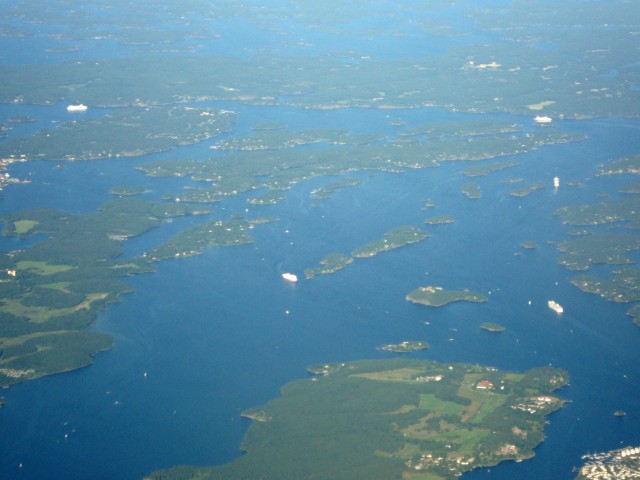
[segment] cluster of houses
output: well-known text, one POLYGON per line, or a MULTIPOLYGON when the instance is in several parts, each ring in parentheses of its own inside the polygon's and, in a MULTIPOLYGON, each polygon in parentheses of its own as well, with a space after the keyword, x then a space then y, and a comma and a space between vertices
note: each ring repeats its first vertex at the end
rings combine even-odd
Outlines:
POLYGON ((31 369, 22 369, 4 368, 0 368, 0 374, 10 378, 17 379, 22 378, 29 377, 35 374, 35 370, 31 369))
POLYGON ((535 397, 529 397, 529 398, 520 400, 517 404, 511 406, 511 408, 534 414, 536 413, 545 407, 554 403, 557 399, 553 397, 549 396, 539 396, 535 397))
POLYGON ((609 452, 583 456, 589 461, 580 469, 580 477, 589 480, 631 480, 640 478, 640 447, 631 447, 609 452))
POLYGON ((455 472, 459 471, 459 467, 465 467, 470 465, 477 459, 474 457, 465 457, 447 458, 440 456, 435 456, 430 453, 425 453, 421 455, 420 459, 414 462, 410 460, 406 462, 407 466, 417 471, 424 470, 434 466, 443 466, 448 467, 449 471, 455 472))

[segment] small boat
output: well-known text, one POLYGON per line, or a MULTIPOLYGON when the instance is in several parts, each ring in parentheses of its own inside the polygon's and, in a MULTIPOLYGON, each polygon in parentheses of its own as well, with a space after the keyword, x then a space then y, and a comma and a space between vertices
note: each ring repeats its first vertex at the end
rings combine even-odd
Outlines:
POLYGON ((296 283, 298 280, 297 275, 296 275, 292 273, 286 272, 282 274, 282 278, 287 281, 292 283, 296 283))

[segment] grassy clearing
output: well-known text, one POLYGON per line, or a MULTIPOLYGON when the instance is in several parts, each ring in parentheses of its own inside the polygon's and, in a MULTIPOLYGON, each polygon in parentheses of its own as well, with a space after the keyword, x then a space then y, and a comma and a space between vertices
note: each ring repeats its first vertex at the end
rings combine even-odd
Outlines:
POLYGON ((63 292, 69 292, 68 288, 71 284, 71 282, 54 282, 56 283, 43 284, 39 286, 43 288, 48 288, 53 290, 57 290, 63 292))
POLYGON ((43 323, 54 317, 73 313, 82 309, 90 309, 93 302, 105 299, 109 295, 106 293, 95 293, 87 295, 86 299, 73 307, 58 309, 51 309, 46 307, 32 306, 25 306, 18 300, 5 300, 4 304, 0 307, 0 311, 6 312, 18 317, 26 317, 31 321, 37 323, 43 323))
POLYGON ((14 222, 14 230, 17 235, 21 235, 25 234, 34 228, 39 222, 32 220, 28 220, 24 219, 20 220, 14 222))
POLYGON ((457 403, 438 399, 434 394, 429 393, 420 395, 419 408, 430 412, 440 416, 443 415, 459 415, 465 410, 465 406, 461 405, 457 403))
POLYGON ((423 370, 408 368, 400 368, 402 369, 379 371, 381 372, 372 372, 357 374, 353 374, 354 377, 366 378, 371 380, 384 381, 389 381, 414 382, 416 377, 420 376, 424 373, 423 370))
POLYGON ((17 270, 24 270, 29 271, 35 273, 39 275, 50 275, 58 273, 67 271, 73 269, 73 266, 69 265, 53 265, 46 262, 38 261, 34 261, 22 260, 24 261, 19 261, 16 265, 17 270))
MULTIPOLYGON (((32 339, 37 338, 44 337, 52 335, 60 335, 65 334, 70 332, 70 330, 59 330, 61 331, 39 332, 12 338, 4 337, 0 340, 0 348, 5 348, 10 346, 22 344, 32 339)), ((12 357, 6 360, 0 360, 0 364, 7 361, 11 361, 14 359, 12 357)))
POLYGON ((530 110, 539 111, 544 109, 545 107, 550 106, 556 103, 555 101, 546 100, 535 104, 530 104, 526 107, 530 110))

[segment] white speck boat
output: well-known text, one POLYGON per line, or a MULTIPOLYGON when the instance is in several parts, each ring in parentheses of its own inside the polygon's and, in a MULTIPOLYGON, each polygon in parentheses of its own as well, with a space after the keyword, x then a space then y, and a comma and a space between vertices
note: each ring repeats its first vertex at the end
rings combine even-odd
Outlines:
POLYGON ((286 272, 282 274, 282 278, 287 281, 293 283, 297 282, 298 280, 297 275, 296 275, 292 273, 286 272))

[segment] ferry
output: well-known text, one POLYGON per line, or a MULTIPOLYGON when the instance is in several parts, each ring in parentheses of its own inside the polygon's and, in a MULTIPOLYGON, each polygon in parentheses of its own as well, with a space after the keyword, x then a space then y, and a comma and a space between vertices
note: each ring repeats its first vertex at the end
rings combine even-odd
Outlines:
POLYGON ((286 272, 282 274, 282 278, 287 281, 292 283, 296 283, 298 280, 297 275, 296 275, 292 273, 286 272))
POLYGON ((559 314, 563 313, 564 309, 563 308, 560 304, 553 300, 549 300, 548 303, 548 307, 553 310, 557 313, 559 314))
POLYGON ((547 116, 536 116, 535 118, 534 116, 534 121, 539 124, 547 124, 552 123, 553 119, 551 117, 547 116))
POLYGON ((85 111, 89 108, 85 105, 83 104, 71 104, 66 107, 67 111, 72 112, 76 112, 85 111))

